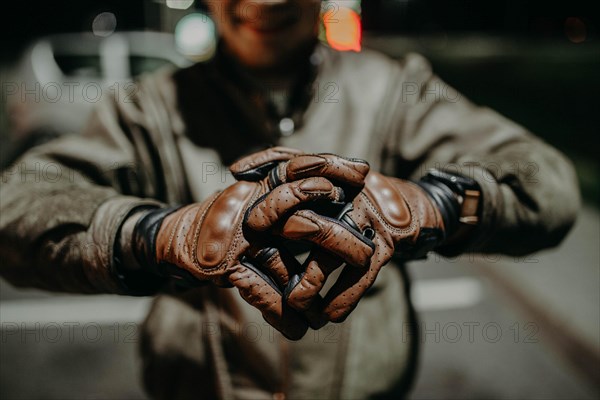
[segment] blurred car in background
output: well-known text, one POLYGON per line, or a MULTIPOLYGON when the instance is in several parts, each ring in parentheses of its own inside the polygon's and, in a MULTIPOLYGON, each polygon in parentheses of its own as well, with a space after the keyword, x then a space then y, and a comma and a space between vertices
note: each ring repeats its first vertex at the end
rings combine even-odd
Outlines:
POLYGON ((62 34, 45 37, 36 41, 26 50, 11 77, 2 83, 8 120, 8 136, 12 145, 2 159, 2 169, 10 164, 23 152, 29 148, 62 134, 80 132, 95 104, 105 96, 112 95, 122 99, 129 95, 133 89, 133 80, 141 74, 165 67, 185 67, 191 62, 176 49, 174 35, 168 33, 150 32, 119 32, 104 38, 90 34, 62 34))

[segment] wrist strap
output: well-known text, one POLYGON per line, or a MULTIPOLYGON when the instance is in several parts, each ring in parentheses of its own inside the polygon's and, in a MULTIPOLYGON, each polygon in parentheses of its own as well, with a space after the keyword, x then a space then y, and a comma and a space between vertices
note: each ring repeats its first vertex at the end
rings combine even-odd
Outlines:
POLYGON ((132 237, 133 244, 132 248, 136 259, 142 268, 150 272, 155 275, 164 276, 160 272, 156 258, 156 241, 159 229, 165 217, 179 209, 181 207, 166 208, 150 210, 140 217, 135 226, 132 237))
POLYGON ((481 189, 479 185, 475 180, 462 175, 449 172, 437 169, 432 169, 416 183, 423 188, 430 196, 438 208, 443 219, 447 238, 452 236, 460 228, 461 224, 474 225, 478 223, 481 205, 481 189))
MULTIPOLYGON (((113 245, 113 251, 111 268, 114 275, 123 291, 129 295, 138 296, 143 296, 155 294, 165 282, 164 278, 157 275, 151 274, 145 269, 127 269, 123 264, 123 258, 122 249, 120 243, 120 237, 122 228, 122 224, 116 235, 117 239, 113 245)), ((131 210, 127 217, 132 215, 145 209, 146 213, 155 210, 155 207, 142 206, 131 210)), ((136 255, 135 246, 131 246, 131 250, 139 264, 138 256, 136 255)))

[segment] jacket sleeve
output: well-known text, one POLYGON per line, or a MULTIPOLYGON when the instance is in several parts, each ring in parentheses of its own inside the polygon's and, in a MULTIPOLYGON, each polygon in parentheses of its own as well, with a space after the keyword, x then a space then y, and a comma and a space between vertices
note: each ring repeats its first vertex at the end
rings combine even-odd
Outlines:
POLYGON ((386 161, 396 175, 418 179, 430 168, 441 168, 460 173, 476 180, 482 188, 483 204, 480 223, 469 241, 459 248, 447 248, 440 252, 450 255, 465 251, 521 255, 557 245, 565 236, 575 221, 580 204, 579 188, 573 166, 564 155, 520 126, 489 109, 475 105, 432 73, 429 63, 421 55, 409 54, 401 68, 396 69, 391 92, 388 112, 395 116, 385 130, 391 133, 385 138, 386 161))
POLYGON ((0 256, 2 261, 0 271, 3 277, 16 286, 30 286, 48 290, 87 293, 128 293, 114 272, 113 257, 113 245, 123 222, 132 212, 141 208, 161 206, 161 202, 144 197, 155 197, 152 189, 156 180, 150 159, 152 154, 144 144, 148 128, 140 117, 143 113, 136 104, 109 99, 98 104, 82 135, 67 135, 29 151, 3 173, 0 195, 0 256))

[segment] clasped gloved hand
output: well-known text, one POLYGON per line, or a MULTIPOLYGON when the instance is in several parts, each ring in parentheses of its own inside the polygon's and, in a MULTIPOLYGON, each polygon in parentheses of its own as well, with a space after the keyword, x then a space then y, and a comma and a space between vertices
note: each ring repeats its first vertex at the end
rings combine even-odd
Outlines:
MULTIPOLYGON (((304 312, 314 329, 330 321, 342 322, 356 306, 363 295, 373 284, 382 266, 388 263, 394 254, 408 259, 421 257, 443 240, 445 235, 444 221, 431 197, 418 185, 409 181, 388 177, 372 171, 366 177, 364 188, 354 196, 346 198, 347 205, 334 219, 321 216, 314 211, 308 209, 297 211, 279 226, 273 223, 268 226, 275 232, 288 238, 297 226, 312 227, 315 236, 320 237, 320 246, 313 249, 301 269, 300 273, 291 273, 283 290, 286 302, 295 309, 304 312), (346 266, 335 283, 322 299, 319 294, 331 272, 345 264, 346 266), (339 253, 339 245, 349 243, 348 254, 339 253), (372 257, 365 257, 367 248, 373 249, 372 257), (326 227, 320 223, 324 220, 331 222, 326 227)), ((248 157, 240 162, 252 165, 257 172, 254 177, 277 175, 288 166, 299 163, 298 154, 288 153, 289 159, 273 157, 273 150, 267 150, 248 157), (249 162, 248 159, 261 160, 262 164, 249 162)), ((265 229, 263 211, 258 207, 253 209, 246 223, 251 229, 265 229)), ((334 157, 330 155, 313 155, 312 157, 334 157)), ((266 267, 265 272, 273 274, 272 268, 266 267)), ((247 178, 242 174, 233 174, 238 178, 247 178)))
MULTIPOLYGON (((235 286, 246 301, 261 311, 264 319, 290 339, 300 339, 308 329, 306 320, 283 302, 281 288, 288 285, 290 274, 299 273, 297 260, 276 248, 277 239, 261 227, 283 223, 283 219, 299 208, 322 201, 338 203, 344 200, 344 190, 331 181, 360 190, 369 169, 365 162, 331 157, 324 163, 329 167, 322 168, 323 161, 294 153, 298 162, 279 169, 278 175, 251 182, 246 181, 238 182, 202 202, 174 209, 157 209, 146 212, 138 221, 133 232, 134 252, 140 264, 161 276, 171 276, 190 283, 209 281, 221 286, 235 286), (269 275, 255 268, 256 260, 271 267, 269 275), (243 222, 249 218, 257 229, 251 229, 243 222)), ((327 243, 310 227, 289 225, 280 232, 327 248, 343 257, 347 256, 347 249, 327 243)), ((335 231, 340 227, 327 218, 316 216, 314 221, 323 229, 335 231)), ((245 171, 251 175, 255 169, 252 165, 247 165, 245 171)), ((371 257, 372 249, 367 247, 364 259, 371 257)))
POLYGON ((366 179, 366 184, 362 192, 354 199, 340 216, 340 224, 356 234, 362 234, 365 239, 373 242, 374 254, 366 265, 357 265, 347 258, 341 259, 325 248, 313 249, 304 266, 304 271, 291 277, 285 291, 287 303, 297 310, 306 311, 313 307, 318 309, 317 318, 312 318, 311 325, 316 328, 330 321, 335 322, 342 322, 356 306, 360 299, 373 284, 381 268, 389 262, 394 255, 407 259, 420 258, 444 240, 444 223, 437 207, 423 189, 413 182, 390 177, 371 171, 366 179), (319 293, 330 273, 345 263, 348 264, 322 300, 319 293))

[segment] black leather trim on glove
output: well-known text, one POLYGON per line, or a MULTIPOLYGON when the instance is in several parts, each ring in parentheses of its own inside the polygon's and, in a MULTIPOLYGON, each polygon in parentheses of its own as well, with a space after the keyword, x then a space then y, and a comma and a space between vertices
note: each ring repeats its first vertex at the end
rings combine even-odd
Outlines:
POLYGON ((445 238, 451 237, 458 229, 460 224, 461 210, 462 205, 459 199, 464 198, 466 190, 476 190, 482 192, 479 184, 474 180, 462 175, 441 170, 435 169, 430 169, 426 175, 416 182, 432 199, 438 208, 444 222, 445 232, 445 238))
MULTIPOLYGON (((113 260, 112 264, 113 272, 124 292, 130 295, 137 296, 145 296, 155 294, 166 282, 166 278, 149 272, 147 268, 136 269, 126 268, 123 264, 124 259, 121 246, 120 241, 116 239, 113 249, 113 260)), ((163 210, 159 208, 153 208, 143 211, 146 207, 133 209, 126 218, 141 211, 147 214, 157 210, 163 210)), ((141 263, 134 249, 136 246, 131 246, 135 258, 143 267, 145 264, 141 263)), ((122 226, 115 237, 120 238, 122 226)))
POLYGON ((460 205, 453 191, 446 185, 443 182, 432 179, 427 176, 418 181, 417 183, 430 197, 437 207, 443 219, 445 230, 445 237, 451 236, 458 228, 460 212, 460 205))
POLYGON ((151 272, 155 275, 162 275, 159 271, 158 264, 156 261, 156 238, 160 227, 165 217, 181 207, 172 207, 170 208, 163 208, 146 211, 138 220, 133 231, 132 240, 132 246, 135 258, 142 267, 144 269, 151 272))
POLYGON ((157 264, 156 257, 156 239, 160 228, 164 218, 183 207, 184 206, 177 206, 168 208, 150 210, 140 217, 135 226, 132 237, 134 255, 144 271, 149 274, 159 277, 164 280, 166 278, 172 278, 177 285, 187 287, 197 287, 204 283, 195 278, 190 272, 171 264, 162 262, 157 264))

